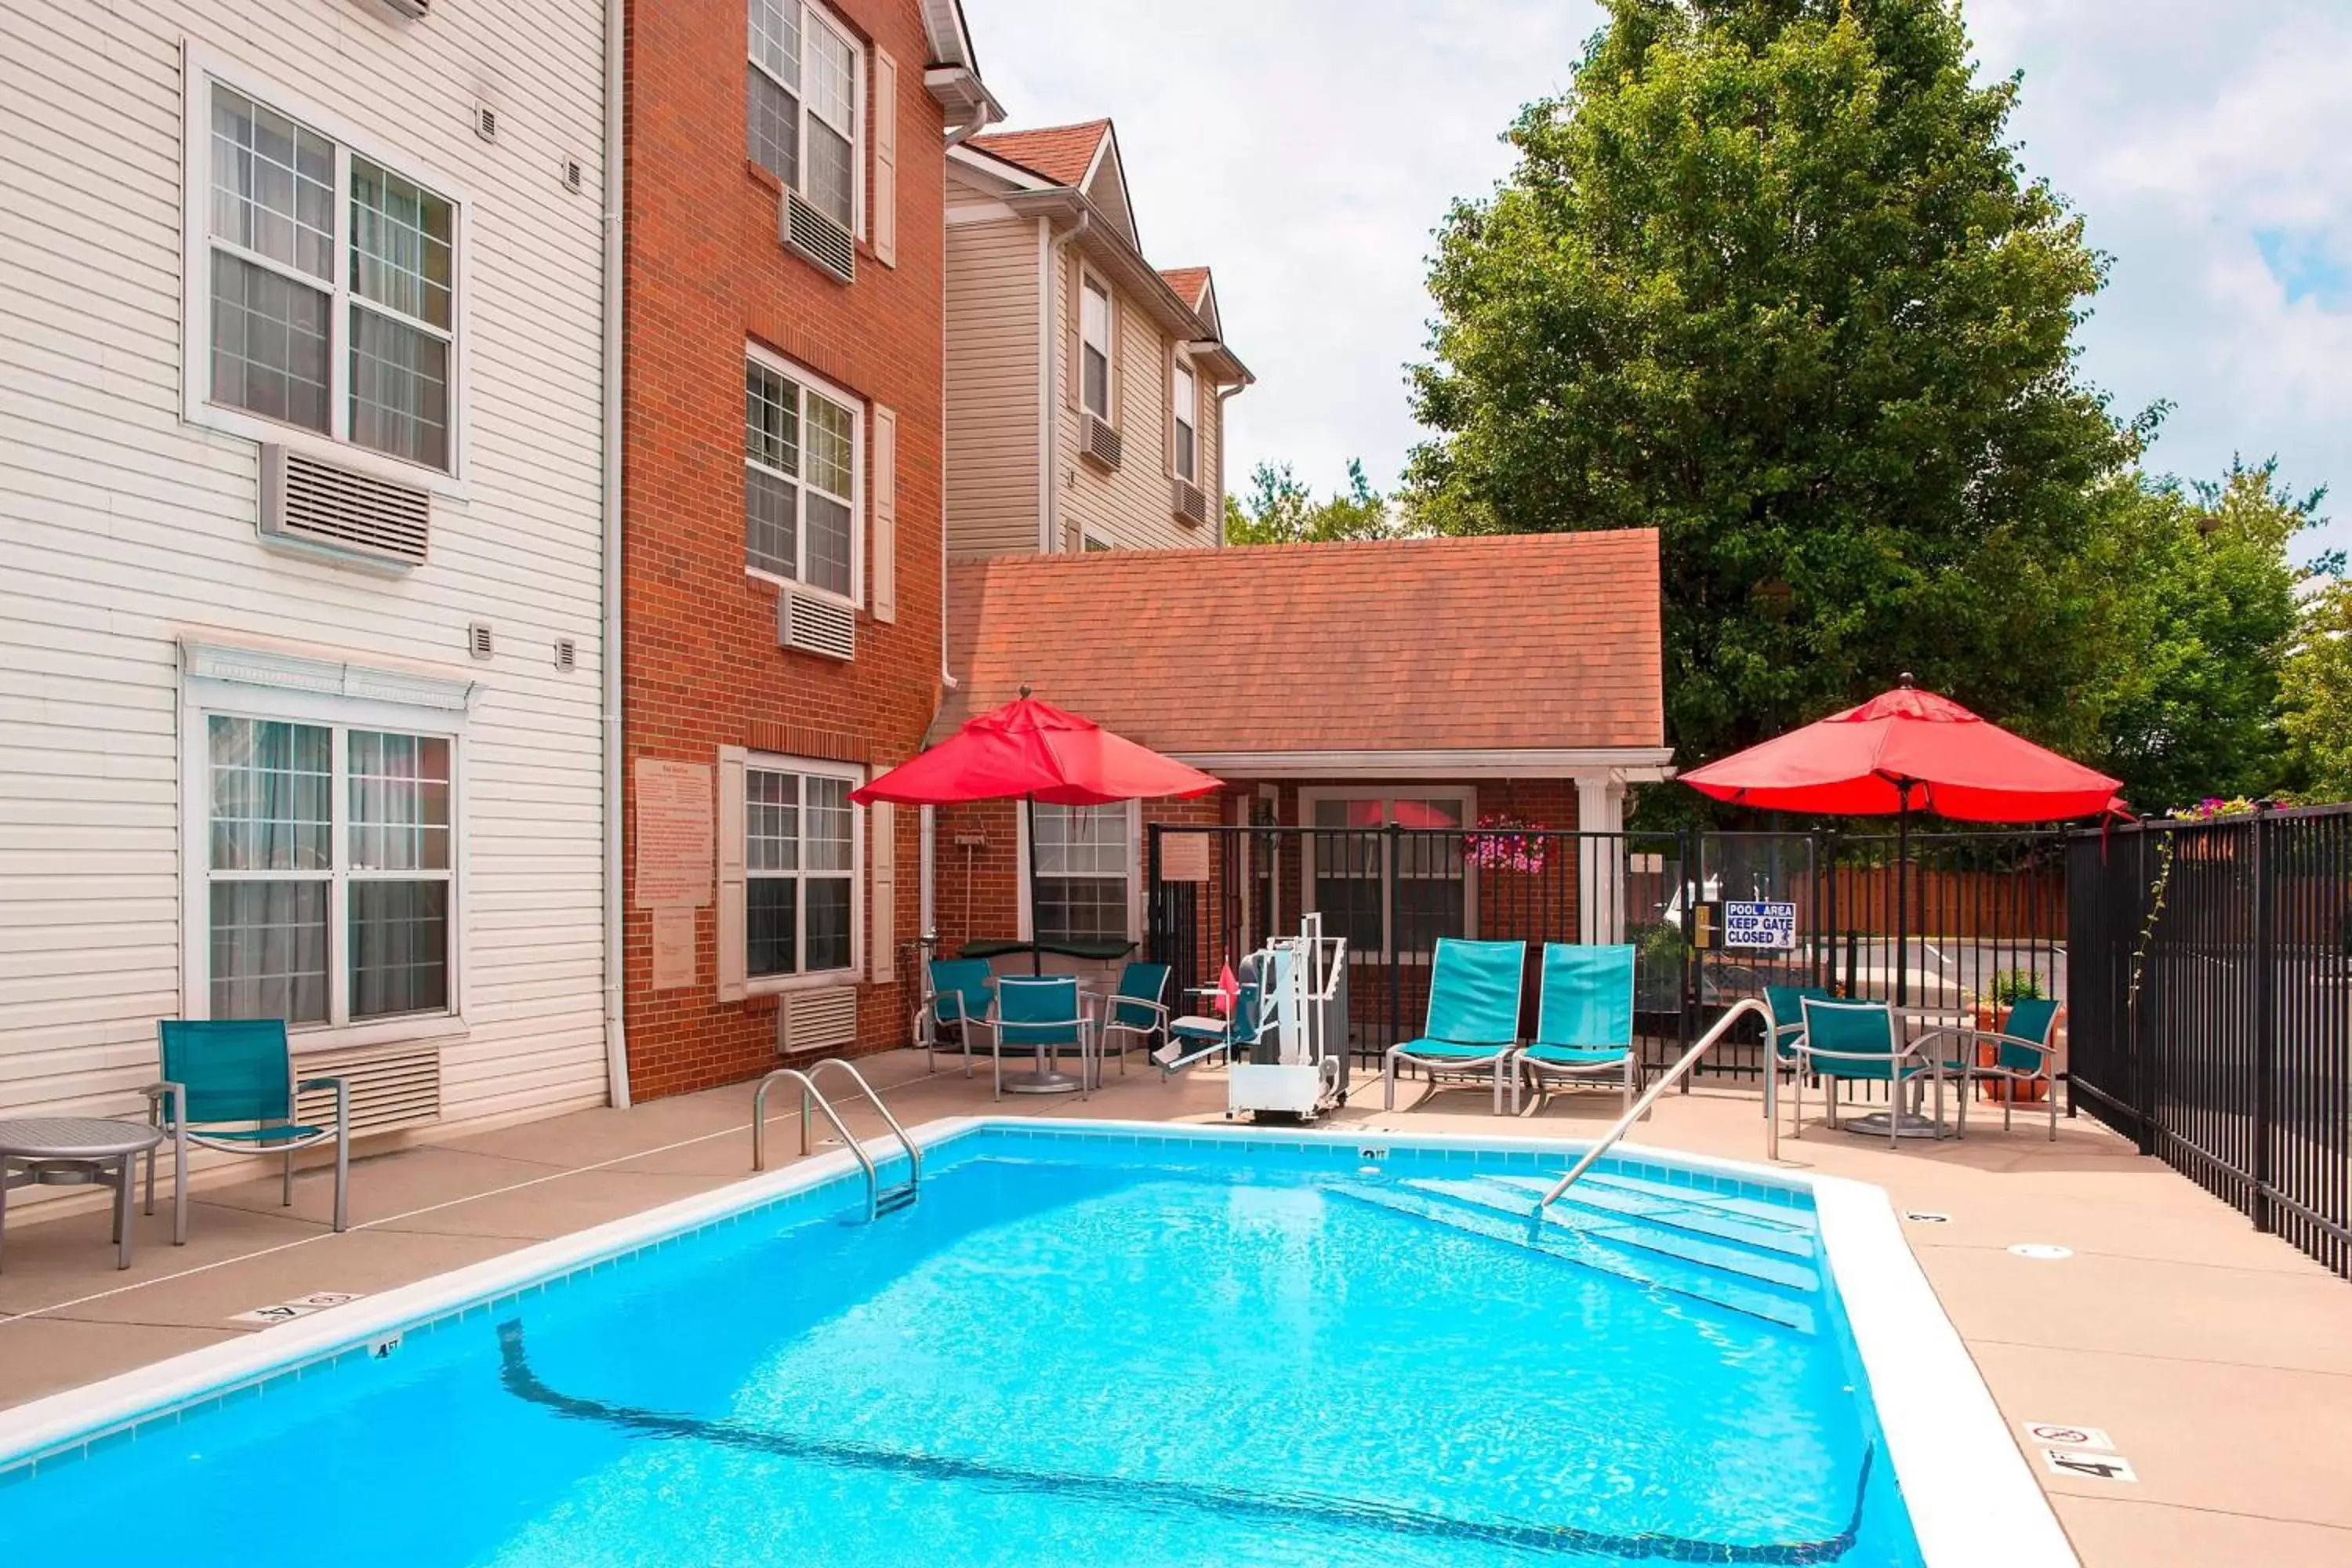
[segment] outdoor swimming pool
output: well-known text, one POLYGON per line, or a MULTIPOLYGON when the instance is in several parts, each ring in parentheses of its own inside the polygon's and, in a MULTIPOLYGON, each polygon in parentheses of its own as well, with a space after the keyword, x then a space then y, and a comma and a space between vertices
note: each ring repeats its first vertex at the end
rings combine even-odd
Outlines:
MULTIPOLYGON (((329 1313, 255 1338, 341 1353, 79 1443, 0 1476, 0 1539, 11 1562, 81 1562, 136 1517, 184 1563, 253 1563, 267 1542, 350 1564, 1455 1564, 1658 1561, 1902 1565, 1924 1561, 1805 1192, 1646 1161, 1604 1162, 1536 1237, 1526 1215, 1559 1153, 1445 1145, 1362 1150, 1345 1138, 976 1123, 933 1131, 921 1202, 871 1226, 844 1222, 863 1194, 855 1173, 788 1173, 700 1203, 702 1226, 493 1300, 455 1298, 387 1347, 388 1326, 338 1345, 329 1313)), ((0 1442, 22 1444, 41 1420, 0 1417, 0 1442)))

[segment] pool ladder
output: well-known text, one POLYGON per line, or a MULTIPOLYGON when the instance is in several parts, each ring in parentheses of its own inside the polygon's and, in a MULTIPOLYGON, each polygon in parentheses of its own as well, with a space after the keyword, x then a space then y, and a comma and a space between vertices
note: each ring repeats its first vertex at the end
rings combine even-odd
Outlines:
POLYGON ((800 1153, 811 1153, 811 1108, 820 1110, 860 1165, 866 1181, 866 1222, 912 1205, 918 1198, 921 1175, 921 1153, 884 1100, 852 1063, 841 1058, 824 1058, 806 1069, 779 1068, 766 1075, 758 1085, 754 1097, 753 1171, 766 1170, 766 1102, 771 1089, 782 1079, 796 1082, 802 1090, 800 1153), (886 1189, 881 1185, 876 1163, 816 1085, 815 1079, 829 1068, 846 1074, 862 1095, 872 1104, 907 1155, 910 1173, 908 1181, 886 1189))

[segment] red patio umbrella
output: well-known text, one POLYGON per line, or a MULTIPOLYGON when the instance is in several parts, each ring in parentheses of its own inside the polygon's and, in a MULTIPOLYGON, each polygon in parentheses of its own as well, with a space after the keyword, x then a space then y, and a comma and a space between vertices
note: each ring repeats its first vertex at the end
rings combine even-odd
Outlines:
POLYGON ((2048 821, 2121 810, 2120 783, 2015 735, 1940 695, 1916 689, 1906 672, 1899 687, 1853 708, 1680 775, 1684 782, 1717 799, 1750 806, 1839 815, 1898 816, 1897 1001, 1907 1001, 1907 822, 1914 806, 1956 820, 1998 823, 2048 821))
POLYGON ((935 805, 1015 798, 1024 801, 1029 830, 1033 970, 1042 970, 1042 956, 1035 945, 1036 851, 1034 804, 1085 805, 1146 798, 1198 796, 1221 787, 1221 781, 1030 696, 1025 686, 1014 701, 969 720, 950 738, 851 793, 853 801, 935 805))

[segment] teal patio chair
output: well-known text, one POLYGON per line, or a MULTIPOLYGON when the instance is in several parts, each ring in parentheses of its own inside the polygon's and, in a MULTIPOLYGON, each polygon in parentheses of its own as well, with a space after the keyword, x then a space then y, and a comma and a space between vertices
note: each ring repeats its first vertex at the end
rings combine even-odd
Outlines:
POLYGON ((2055 1025, 2061 1004, 2047 998, 2023 998, 2012 1003, 2000 1030, 1961 1028, 1942 1032, 1958 1043, 1959 1050, 1942 1063, 1945 1071, 1962 1081, 1958 1126, 1964 1136, 1969 1103, 1978 1081, 1998 1082, 2008 1086, 2001 1097, 2004 1131, 2011 1130, 2017 1089, 2027 1084, 2042 1084, 2047 1103, 2047 1138, 2055 1142, 2057 1122, 2055 1025), (1983 1060, 1983 1047, 1993 1047, 1991 1061, 1983 1060))
POLYGON ((1383 1058, 1383 1108, 1393 1109, 1395 1079, 1400 1064, 1421 1067, 1430 1077, 1433 1094, 1442 1078, 1471 1081, 1491 1076, 1494 1113, 1503 1112, 1505 1084, 1519 1038, 1518 1026, 1524 978, 1525 942, 1439 938, 1435 949, 1423 1037, 1389 1047, 1383 1058))
MULTIPOLYGON (((278 1154, 282 1157, 282 1204, 291 1207, 295 1153, 331 1142, 335 1149, 334 1231, 343 1232, 348 1226, 349 1087, 341 1077, 294 1078, 285 1023, 274 1020, 161 1021, 159 1027, 162 1081, 146 1089, 151 1122, 171 1137, 174 1164, 174 1230, 185 1237, 189 1147, 246 1156, 278 1154), (325 1128, 296 1122, 295 1095, 312 1089, 332 1089, 336 1100, 333 1122, 325 1128)), ((154 1213, 156 1150, 148 1152, 145 1209, 154 1213)))
POLYGON ((929 994, 926 1005, 927 1070, 935 1070, 935 1058, 940 1029, 952 1026, 964 1055, 966 1078, 973 1076, 971 1030, 993 1028, 996 994, 994 973, 985 959, 929 959, 925 973, 929 994))
POLYGON ((1810 1070, 1823 1080, 1831 1128, 1836 1127, 1838 1085, 1843 1081, 1883 1081, 1889 1085, 1889 1146, 1900 1149, 1903 1089, 1923 1077, 1934 1083, 1936 1121, 1941 1127, 1943 1064, 1926 1053, 1928 1037, 1906 1045, 1902 1040, 1899 1020, 1891 1005, 1881 1002, 1827 1001, 1806 998, 1801 1001, 1803 1029, 1794 1045, 1801 1068, 1796 1088, 1796 1136, 1802 1137, 1803 1070, 1810 1070))
POLYGON ((1097 1026, 1097 1060, 1098 1073, 1104 1055, 1117 1051, 1124 1075, 1126 1056, 1130 1046, 1139 1046, 1149 1053, 1155 1037, 1165 1034, 1171 1021, 1165 999, 1171 974, 1169 964, 1138 961, 1124 964, 1116 992, 1105 999, 1105 1007, 1097 1026))
POLYGON ((1518 1050, 1512 1078, 1512 1112, 1518 1114, 1522 1075, 1536 1086, 1538 1112, 1548 1099, 1549 1082, 1622 1079, 1624 1108, 1630 1111, 1638 1089, 1640 1064, 1633 1045, 1636 949, 1631 945, 1544 944, 1538 1020, 1534 1039, 1518 1050))
POLYGON ((1771 1018, 1770 1043, 1767 1071, 1792 1074, 1802 1070, 1796 1047, 1804 1032, 1802 1005, 1805 1000, 1836 1001, 1834 993, 1824 987, 1799 985, 1767 985, 1762 990, 1771 1018))
POLYGON ((1073 1047, 1079 1053, 1079 1089, 1083 1099, 1090 1085, 1087 1024, 1077 980, 1075 975, 1007 976, 997 981, 997 1009, 991 1048, 994 1072, 994 1097, 1001 1100, 1003 1090, 1003 1058, 1007 1054, 1034 1057, 1041 1071, 1051 1070, 1060 1050, 1073 1047))

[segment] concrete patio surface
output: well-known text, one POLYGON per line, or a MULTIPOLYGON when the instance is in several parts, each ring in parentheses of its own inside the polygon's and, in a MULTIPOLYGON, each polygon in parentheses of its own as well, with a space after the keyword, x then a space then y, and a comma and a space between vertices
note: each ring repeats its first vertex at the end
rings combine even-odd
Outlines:
MULTIPOLYGON (((2089 1568, 2342 1568, 2352 1551, 2352 1287, 2086 1119, 2062 1122, 2055 1144, 2031 1118, 2004 1134, 1994 1113, 1972 1121, 1968 1141, 1900 1150, 1813 1123, 1780 1145, 1783 1165, 1882 1184, 1906 1219, 1910 1242, 2089 1568), (2017 1428, 2031 1421, 2102 1427, 2137 1471, 2137 1482, 2050 1475, 2017 1428), (2015 1243, 2056 1243, 2074 1255, 2051 1262, 2010 1253, 2015 1243)), ((739 1179, 750 1173, 749 1086, 615 1110, 594 1110, 354 1160, 351 1232, 330 1231, 331 1174, 303 1172, 291 1211, 279 1207, 275 1175, 195 1187, 187 1247, 169 1245, 169 1201, 139 1222, 135 1267, 117 1272, 102 1212, 12 1215, 0 1284, 0 1406, 261 1329, 232 1315, 316 1291, 374 1292, 739 1179)), ((1170 1084, 1139 1067, 1094 1097, 990 1100, 988 1081, 901 1050, 862 1063, 905 1123, 971 1113, 1159 1120, 1220 1120, 1223 1078, 1202 1072, 1170 1084)), ((1613 1095, 1567 1095, 1517 1121, 1486 1116, 1485 1091, 1405 1089, 1399 1110, 1381 1112, 1376 1083, 1336 1121, 1371 1129, 1590 1138, 1614 1116, 1613 1095)), ((1701 1086, 1666 1100, 1632 1142, 1745 1160, 1760 1159, 1763 1131, 1754 1086, 1701 1086)), ((789 1114, 771 1129, 773 1159, 796 1158, 797 1129, 789 1114)), ((844 1103, 859 1136, 882 1131, 870 1106, 844 1103)))

